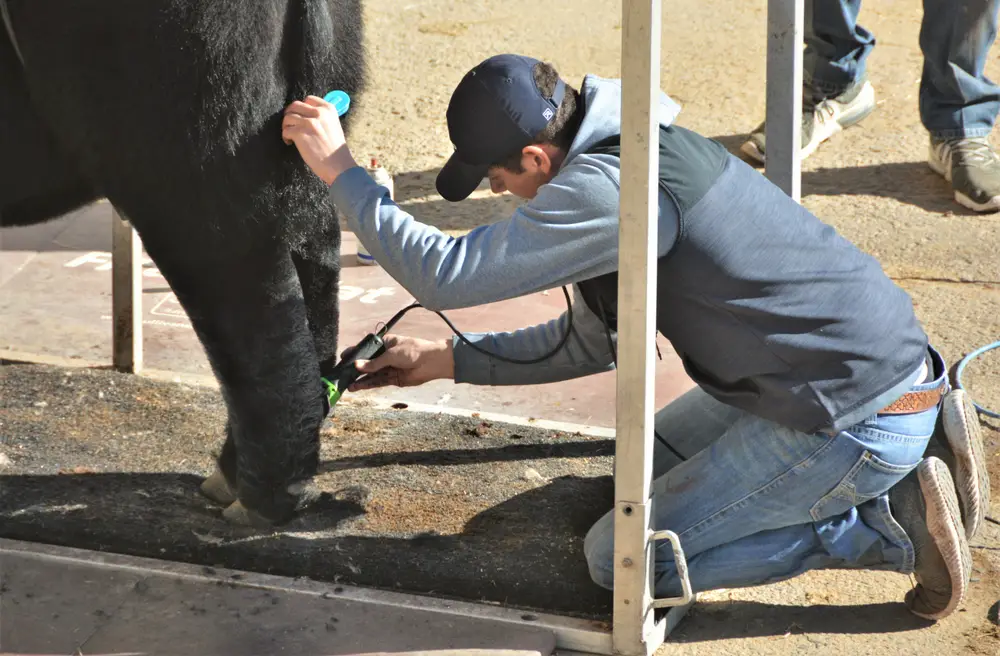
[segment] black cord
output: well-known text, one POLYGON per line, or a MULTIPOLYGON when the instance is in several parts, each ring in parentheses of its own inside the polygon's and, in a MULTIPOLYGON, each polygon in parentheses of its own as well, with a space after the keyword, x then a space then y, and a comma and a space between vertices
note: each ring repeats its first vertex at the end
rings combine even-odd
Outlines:
MULTIPOLYGON (((552 350, 540 357, 524 360, 510 358, 493 353, 475 345, 465 337, 441 311, 434 311, 449 327, 462 342, 474 350, 487 356, 509 363, 526 365, 539 363, 552 357, 564 347, 568 340, 572 330, 573 313, 571 300, 567 287, 562 286, 567 306, 567 328, 561 340, 552 350)), ((379 332, 380 336, 385 334, 410 310, 422 306, 417 301, 396 313, 379 332)))
MULTIPOLYGON (((571 333, 573 316, 571 299, 567 287, 562 286, 567 305, 567 329, 559 343, 551 351, 540 357, 527 360, 521 360, 509 358, 490 352, 477 346, 467 339, 441 311, 434 311, 449 327, 458 338, 469 347, 489 357, 514 364, 533 364, 543 361, 552 357, 565 346, 571 333)), ((604 327, 613 362, 617 368, 617 356, 606 313, 599 296, 597 300, 601 320, 604 327)), ((378 332, 380 336, 384 336, 406 313, 415 308, 423 307, 420 303, 415 302, 396 313, 378 332)), ((688 460, 654 430, 654 437, 678 458, 682 462, 688 460)))
MULTIPOLYGON (((617 369, 617 356, 605 310, 602 302, 599 296, 596 298, 600 314, 600 318, 604 327, 609 349, 612 355, 613 361, 617 369)), ((654 428, 654 438, 670 451, 682 462, 688 460, 681 454, 658 433, 654 428)), ((659 356, 658 343, 657 345, 657 351, 659 356)))

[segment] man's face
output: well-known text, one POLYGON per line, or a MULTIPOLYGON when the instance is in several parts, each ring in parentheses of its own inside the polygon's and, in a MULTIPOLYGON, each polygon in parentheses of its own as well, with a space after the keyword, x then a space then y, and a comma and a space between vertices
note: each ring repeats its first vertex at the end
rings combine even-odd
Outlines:
POLYGON ((520 173, 514 173, 502 167, 492 167, 488 173, 488 178, 492 192, 497 195, 508 191, 514 195, 527 200, 533 199, 537 194, 538 189, 547 181, 540 181, 537 176, 526 170, 520 173))
POLYGON ((498 194, 508 191, 514 195, 527 200, 533 199, 541 186, 548 183, 555 176, 562 161, 563 155, 558 149, 548 144, 526 146, 522 153, 522 172, 516 173, 499 166, 491 167, 488 172, 488 179, 493 193, 498 194))

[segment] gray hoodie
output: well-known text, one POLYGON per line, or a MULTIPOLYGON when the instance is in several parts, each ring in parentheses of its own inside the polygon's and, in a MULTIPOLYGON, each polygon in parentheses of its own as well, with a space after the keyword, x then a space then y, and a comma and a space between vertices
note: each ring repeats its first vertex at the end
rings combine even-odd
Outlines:
MULTIPOLYGON (((425 307, 438 310, 474 306, 512 298, 596 277, 618 269, 619 158, 585 153, 593 144, 620 132, 621 81, 587 75, 580 90, 587 112, 558 174, 507 220, 482 226, 461 237, 451 237, 405 213, 388 196, 388 190, 374 182, 364 169, 357 167, 342 173, 330 188, 331 199, 351 229, 383 268, 425 307)), ((572 334, 565 347, 549 359, 535 365, 515 365, 478 353, 455 338, 455 382, 493 385, 549 383, 613 369, 612 356, 602 322, 584 304, 574 287, 572 334)), ((489 352, 513 359, 528 359, 549 353, 565 335, 568 317, 564 314, 551 322, 507 333, 466 333, 466 338, 489 352)), ((658 237, 658 256, 666 255, 675 242, 680 221, 675 207, 660 190, 658 237)), ((661 93, 660 125, 669 126, 680 111, 678 104, 661 93)))

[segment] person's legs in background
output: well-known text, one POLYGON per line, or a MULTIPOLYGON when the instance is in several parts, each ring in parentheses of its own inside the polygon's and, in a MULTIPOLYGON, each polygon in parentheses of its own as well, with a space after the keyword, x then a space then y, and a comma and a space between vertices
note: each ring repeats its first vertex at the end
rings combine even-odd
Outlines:
MULTIPOLYGON (((806 0, 805 37, 806 47, 803 66, 803 104, 801 146, 801 158, 807 158, 823 142, 842 130, 861 121, 876 108, 874 90, 867 80, 866 69, 867 59, 875 45, 875 37, 856 22, 861 6, 860 0, 806 0)), ((752 133, 741 149, 748 156, 761 163, 765 162, 765 142, 766 122, 762 122, 752 133)))
POLYGON ((924 56, 919 102, 921 120, 930 134, 929 166, 952 183, 955 201, 978 212, 994 212, 1000 210, 1000 158, 987 141, 1000 108, 1000 87, 985 76, 985 65, 996 36, 1000 0, 923 0, 924 11, 920 37, 920 46, 924 56))

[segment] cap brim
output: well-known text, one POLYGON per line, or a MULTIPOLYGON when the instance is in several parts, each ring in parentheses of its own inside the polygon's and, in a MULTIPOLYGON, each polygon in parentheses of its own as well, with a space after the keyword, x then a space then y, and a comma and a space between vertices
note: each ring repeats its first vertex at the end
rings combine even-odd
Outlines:
POLYGON ((462 161, 456 152, 451 157, 439 173, 436 180, 436 187, 439 194, 448 201, 456 202, 466 199, 481 183, 488 173, 489 165, 473 165, 462 161))

